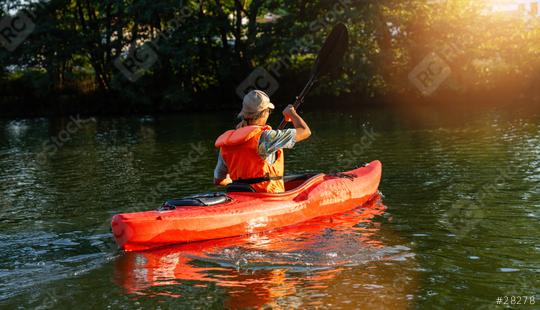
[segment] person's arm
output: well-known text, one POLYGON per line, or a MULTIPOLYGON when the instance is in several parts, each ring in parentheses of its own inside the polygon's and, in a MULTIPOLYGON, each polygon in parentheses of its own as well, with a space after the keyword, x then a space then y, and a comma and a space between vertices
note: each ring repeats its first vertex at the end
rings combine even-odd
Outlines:
POLYGON ((258 152, 261 157, 265 159, 276 152, 280 149, 291 149, 295 146, 296 142, 296 129, 290 128, 291 129, 277 130, 272 130, 264 131, 261 136, 259 142, 258 152))
POLYGON ((232 181, 228 173, 228 169, 220 153, 218 157, 218 161, 214 171, 214 184, 217 185, 222 186, 226 186, 231 183, 232 183, 232 181))
POLYGON ((289 105, 284 109, 283 113, 285 120, 292 123, 296 130, 296 143, 307 139, 311 136, 311 132, 309 127, 305 121, 299 116, 295 109, 293 105, 289 105))

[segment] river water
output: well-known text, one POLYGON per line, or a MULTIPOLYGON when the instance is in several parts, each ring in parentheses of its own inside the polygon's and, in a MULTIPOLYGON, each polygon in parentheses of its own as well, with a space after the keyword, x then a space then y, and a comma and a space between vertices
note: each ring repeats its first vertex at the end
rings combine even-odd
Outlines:
POLYGON ((81 118, 0 120, 0 308, 126 308, 305 308, 368 309, 449 308, 497 308, 497 298, 520 296, 521 307, 536 308, 540 302, 540 115, 535 109, 479 109, 475 112, 424 107, 410 110, 403 108, 364 108, 353 111, 306 113, 306 119, 312 127, 313 137, 285 154, 287 172, 340 172, 379 158, 383 164, 382 194, 367 205, 347 213, 316 220, 269 233, 183 245, 139 253, 123 254, 116 249, 108 224, 113 214, 157 208, 167 198, 219 190, 211 184, 216 155, 212 142, 218 134, 233 125, 234 113, 116 118, 81 118))

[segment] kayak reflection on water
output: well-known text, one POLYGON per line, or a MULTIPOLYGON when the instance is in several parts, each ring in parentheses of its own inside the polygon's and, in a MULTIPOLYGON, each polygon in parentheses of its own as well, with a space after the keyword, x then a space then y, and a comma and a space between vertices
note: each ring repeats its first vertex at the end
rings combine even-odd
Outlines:
MULTIPOLYGON (((405 268, 387 262, 397 261, 415 264, 408 247, 384 245, 380 237, 380 223, 373 221, 374 217, 383 215, 386 209, 378 197, 361 207, 340 215, 315 219, 301 224, 267 233, 187 244, 150 251, 127 253, 116 262, 115 282, 123 287, 128 294, 145 295, 155 295, 157 287, 161 296, 180 297, 186 287, 203 288, 210 286, 225 288, 227 296, 224 306, 231 308, 286 304, 291 306, 296 302, 305 305, 329 304, 333 302, 324 299, 336 299, 354 285, 355 293, 365 297, 365 303, 372 302, 380 306, 386 294, 373 293, 373 288, 383 288, 390 294, 412 292, 412 275, 406 273, 414 268, 405 268), (309 300, 293 301, 304 296, 320 296, 319 300, 309 300), (395 280, 404 277, 409 279, 401 281, 395 280), (317 294, 313 291, 325 292, 317 294)), ((403 299, 403 304, 392 304, 398 308, 405 308, 408 301, 403 299)))

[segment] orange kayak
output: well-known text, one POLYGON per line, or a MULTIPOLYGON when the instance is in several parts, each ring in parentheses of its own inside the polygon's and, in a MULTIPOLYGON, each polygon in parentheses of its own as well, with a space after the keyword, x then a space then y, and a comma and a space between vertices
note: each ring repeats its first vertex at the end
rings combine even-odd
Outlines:
POLYGON ((286 177, 285 182, 286 192, 278 194, 243 192, 233 192, 196 195, 180 199, 169 200, 160 209, 153 211, 119 214, 115 215, 112 220, 112 231, 118 246, 125 251, 140 251, 175 244, 245 235, 293 225, 319 217, 346 212, 364 204, 377 194, 382 171, 382 164, 378 161, 374 161, 366 166, 346 172, 330 175, 326 174, 306 175, 286 177))

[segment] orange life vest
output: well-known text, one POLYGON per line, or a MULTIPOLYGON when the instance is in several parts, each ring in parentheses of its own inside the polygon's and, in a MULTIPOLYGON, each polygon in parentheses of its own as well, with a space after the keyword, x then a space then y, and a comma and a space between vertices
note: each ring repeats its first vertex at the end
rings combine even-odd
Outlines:
MULTIPOLYGON (((281 149, 276 152, 276 159, 274 163, 270 164, 258 154, 259 140, 263 132, 272 128, 269 126, 257 126, 255 125, 227 131, 217 138, 215 146, 220 149, 222 158, 227 166, 230 177, 234 181, 238 181, 266 177, 282 177, 284 173, 284 161, 283 150, 281 149)), ((285 191, 283 179, 271 180, 250 185, 258 192, 277 193, 285 191)))

